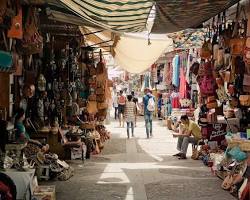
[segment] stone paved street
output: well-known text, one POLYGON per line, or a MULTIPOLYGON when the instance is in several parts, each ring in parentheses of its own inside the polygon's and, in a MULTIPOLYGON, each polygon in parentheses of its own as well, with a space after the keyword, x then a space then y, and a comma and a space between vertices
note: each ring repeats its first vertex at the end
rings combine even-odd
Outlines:
POLYGON ((91 160, 87 160, 83 166, 80 160, 71 162, 75 169, 75 175, 69 181, 63 182, 55 182, 56 186, 58 200, 147 200, 228 200, 235 199, 226 191, 224 191, 220 188, 221 180, 211 174, 210 170, 199 161, 194 161, 190 159, 190 154, 188 160, 181 161, 171 156, 175 153, 176 141, 166 127, 163 127, 161 121, 155 121, 153 131, 154 137, 146 140, 146 136, 143 121, 140 121, 135 131, 135 138, 129 139, 126 138, 126 132, 125 128, 117 128, 119 123, 113 122, 107 127, 112 133, 112 139, 105 144, 105 149, 100 155, 92 156, 91 160))

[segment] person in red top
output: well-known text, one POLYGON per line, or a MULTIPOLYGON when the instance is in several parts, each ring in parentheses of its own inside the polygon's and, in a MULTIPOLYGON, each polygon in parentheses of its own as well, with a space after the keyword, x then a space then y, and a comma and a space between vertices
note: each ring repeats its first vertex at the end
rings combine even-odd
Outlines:
POLYGON ((120 94, 118 98, 118 111, 119 119, 120 127, 124 127, 124 116, 125 110, 126 98, 123 94, 123 92, 121 89, 120 94))

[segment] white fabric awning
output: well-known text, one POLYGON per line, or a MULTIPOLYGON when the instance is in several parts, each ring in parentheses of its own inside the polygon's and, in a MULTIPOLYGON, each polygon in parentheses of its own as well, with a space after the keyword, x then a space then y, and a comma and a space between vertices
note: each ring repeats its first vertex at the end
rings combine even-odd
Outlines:
POLYGON ((115 62, 122 68, 127 71, 131 73, 140 73, 144 71, 150 67, 160 56, 164 52, 173 51, 173 41, 165 35, 150 35, 150 45, 148 45, 148 38, 144 36, 142 38, 136 34, 126 34, 123 36, 121 36, 119 41, 115 49, 115 62))

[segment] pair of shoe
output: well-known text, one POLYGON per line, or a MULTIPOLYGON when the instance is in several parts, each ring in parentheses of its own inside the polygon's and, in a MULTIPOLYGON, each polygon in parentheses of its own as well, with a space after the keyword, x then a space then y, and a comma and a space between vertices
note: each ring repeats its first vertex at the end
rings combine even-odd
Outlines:
POLYGON ((182 153, 178 153, 173 155, 174 157, 178 157, 179 160, 186 159, 187 159, 186 155, 182 153))

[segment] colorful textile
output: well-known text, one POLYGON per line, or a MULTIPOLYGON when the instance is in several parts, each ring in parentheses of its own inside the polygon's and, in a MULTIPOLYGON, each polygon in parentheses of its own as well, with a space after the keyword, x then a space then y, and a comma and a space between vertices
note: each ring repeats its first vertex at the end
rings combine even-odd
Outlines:
POLYGON ((187 98, 187 83, 186 78, 185 76, 183 66, 180 70, 180 86, 179 93, 180 91, 180 96, 181 100, 183 98, 187 98))
POLYGON ((180 68, 180 59, 179 55, 175 55, 175 58, 174 56, 172 64, 173 68, 172 79, 172 84, 177 87, 179 86, 179 82, 180 68))

